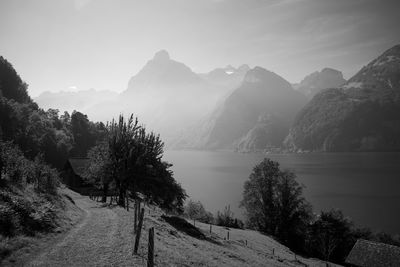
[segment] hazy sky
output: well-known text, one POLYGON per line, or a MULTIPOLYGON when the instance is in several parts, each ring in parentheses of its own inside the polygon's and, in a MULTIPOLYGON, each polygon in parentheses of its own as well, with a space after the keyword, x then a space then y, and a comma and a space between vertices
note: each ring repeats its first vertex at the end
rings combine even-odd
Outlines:
POLYGON ((338 68, 348 78, 369 61, 393 45, 400 43, 400 0, 204 0, 65 0, 0 0, 0 54, 11 62, 25 81, 30 85, 30 94, 36 96, 45 90, 58 91, 70 88, 87 89, 91 88, 121 91, 125 89, 129 78, 137 72, 160 49, 168 50, 172 58, 185 63, 196 72, 204 72, 230 64, 236 66, 245 62, 252 67, 259 65, 275 72, 291 82, 298 82, 307 74, 325 67, 338 68))

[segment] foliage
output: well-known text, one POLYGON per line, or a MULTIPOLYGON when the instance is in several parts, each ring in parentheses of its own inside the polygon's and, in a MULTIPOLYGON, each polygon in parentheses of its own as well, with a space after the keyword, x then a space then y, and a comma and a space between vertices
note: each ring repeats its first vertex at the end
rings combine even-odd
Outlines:
POLYGON ((248 181, 245 182, 244 187, 243 199, 241 204, 245 209, 247 213, 247 223, 249 227, 277 237, 284 244, 297 249, 301 249, 303 244, 299 241, 304 234, 308 223, 310 219, 310 207, 302 195, 303 187, 298 184, 295 180, 295 175, 288 171, 281 170, 278 163, 266 158, 260 164, 256 165, 251 174, 248 181))
POLYGON ((230 209, 230 205, 226 206, 223 212, 217 212, 216 223, 217 225, 222 226, 234 228, 238 228, 243 229, 244 227, 244 225, 242 221, 236 218, 234 218, 234 214, 230 209))
POLYGON ((348 217, 347 219, 340 210, 322 211, 319 215, 311 216, 311 207, 302 196, 302 187, 295 180, 295 175, 290 172, 281 170, 278 163, 265 158, 260 164, 256 165, 249 179, 244 185, 243 199, 241 204, 247 211, 247 224, 250 228, 258 230, 276 237, 279 241, 293 249, 312 257, 317 257, 327 261, 343 264, 349 252, 359 238, 400 246, 400 236, 394 237, 382 232, 372 233, 368 228, 356 228, 348 217))
POLYGON ((344 262, 344 260, 352 246, 352 238, 351 234, 352 228, 352 223, 346 218, 344 216, 342 212, 338 210, 332 210, 327 212, 321 212, 321 214, 317 216, 316 220, 310 225, 308 235, 308 240, 307 240, 309 252, 313 255, 317 255, 318 257, 327 261, 344 262))
POLYGON ((113 174, 109 151, 108 143, 102 142, 90 149, 87 156, 89 159, 89 163, 85 172, 84 178, 91 184, 96 188, 103 190, 104 194, 102 202, 106 202, 106 198, 109 188, 109 186, 113 179, 113 174))
POLYGON ((71 116, 66 112, 59 117, 59 110, 51 109, 45 111, 39 108, 37 104, 31 100, 27 93, 27 85, 21 79, 10 63, 7 62, 4 58, 0 57, 0 139, 7 141, 12 141, 17 144, 27 157, 32 159, 40 153, 43 153, 43 159, 54 167, 62 168, 69 156, 79 156, 84 157, 89 149, 104 137, 105 128, 104 124, 90 122, 84 114, 74 111, 71 116))
POLYGON ((52 200, 56 198, 58 183, 58 173, 43 162, 43 159, 39 156, 33 161, 26 158, 20 149, 10 142, 0 142, 0 230, 0 234, 4 236, 13 236, 19 234, 33 235, 37 231, 48 231, 54 226, 55 216, 55 211, 53 208, 52 200))
POLYGON ((38 231, 43 232, 49 231, 55 227, 56 211, 53 204, 45 198, 40 197, 29 189, 29 187, 22 191, 15 188, 8 188, 6 191, 4 188, 0 189, 0 235, 10 237, 20 234, 33 235, 38 231), (31 198, 27 198, 28 194, 31 198))
POLYGON ((210 224, 214 223, 214 217, 211 212, 206 211, 202 203, 199 201, 196 202, 190 199, 185 206, 184 210, 184 215, 189 218, 193 220, 196 220, 204 223, 208 223, 210 224))
POLYGON ((150 201, 159 205, 166 210, 181 213, 183 212, 183 205, 185 200, 187 196, 184 189, 181 186, 173 177, 173 172, 169 169, 172 165, 166 162, 161 161, 153 165, 148 166, 147 171, 147 175, 140 176, 135 187, 138 191, 143 193, 150 201))
POLYGON ((141 192, 151 201, 168 210, 173 210, 182 211, 183 203, 186 197, 185 192, 180 185, 176 182, 170 169, 171 164, 162 161, 164 143, 161 141, 160 137, 152 133, 147 133, 145 128, 138 123, 138 119, 131 116, 126 120, 123 115, 120 115, 118 121, 113 120, 106 125, 104 132, 105 139, 104 142, 93 148, 88 154, 90 161, 86 176, 86 180, 96 186, 104 189, 105 196, 109 182, 114 183, 119 193, 119 204, 123 206, 127 190, 131 192, 141 192))
POLYGON ((33 185, 37 192, 42 193, 55 195, 56 194, 59 181, 58 172, 47 165, 40 156, 36 157, 34 161, 27 159, 23 154, 21 150, 10 142, 5 143, 0 141, 0 187, 16 186, 20 188, 24 188, 29 184, 33 185))
POLYGON ((11 64, 4 58, 0 55, 0 95, 6 98, 11 99, 20 103, 27 103, 31 101, 31 100, 27 92, 27 84, 23 83, 21 79, 11 64))

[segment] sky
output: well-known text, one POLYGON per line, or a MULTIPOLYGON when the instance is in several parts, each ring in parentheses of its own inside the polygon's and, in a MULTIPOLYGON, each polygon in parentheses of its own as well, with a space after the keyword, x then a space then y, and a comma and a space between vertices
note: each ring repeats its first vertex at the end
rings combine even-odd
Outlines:
POLYGON ((396 0, 114 0, 0 0, 0 54, 13 64, 19 74, 29 85, 29 94, 36 96, 45 91, 76 90, 91 89, 121 91, 126 89, 129 78, 137 73, 158 50, 166 49, 172 58, 184 63, 196 72, 206 72, 229 64, 236 66, 246 63, 252 67, 261 66, 278 74, 294 84, 309 74, 325 67, 335 68, 343 72, 345 78, 349 78, 370 61, 391 47, 400 43, 400 1, 396 0))

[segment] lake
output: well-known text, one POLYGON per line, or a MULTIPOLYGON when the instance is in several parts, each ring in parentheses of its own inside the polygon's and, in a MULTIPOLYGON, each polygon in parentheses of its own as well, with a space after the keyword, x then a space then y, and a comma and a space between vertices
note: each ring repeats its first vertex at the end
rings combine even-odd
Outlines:
POLYGON ((243 218, 243 210, 238 206, 242 196, 243 184, 247 179, 255 164, 259 163, 264 157, 268 157, 280 163, 282 167, 294 171, 299 182, 305 185, 304 195, 312 205, 315 212, 336 208, 340 209, 358 225, 369 227, 374 230, 382 230, 393 234, 400 233, 400 153, 319 153, 297 154, 246 154, 230 152, 183 151, 166 151, 164 159, 173 164, 172 170, 177 181, 181 183, 191 198, 202 202, 206 209, 214 213, 218 210, 223 210, 225 206, 230 205, 236 217, 243 218))

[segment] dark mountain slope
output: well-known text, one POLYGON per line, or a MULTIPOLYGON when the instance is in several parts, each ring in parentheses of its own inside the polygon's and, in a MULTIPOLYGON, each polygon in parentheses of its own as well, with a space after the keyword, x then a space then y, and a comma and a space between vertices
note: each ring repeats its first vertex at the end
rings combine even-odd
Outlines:
POLYGON ((377 151, 400 150, 400 103, 400 44, 390 49, 364 67, 344 85, 340 88, 324 90, 315 96, 298 114, 286 142, 288 146, 295 150, 346 151, 377 151))
POLYGON ((201 133, 197 135, 197 140, 192 142, 188 141, 182 143, 191 147, 206 149, 226 149, 253 150, 264 149, 270 146, 280 146, 296 113, 305 104, 306 99, 301 93, 294 91, 290 84, 281 77, 274 73, 266 70, 260 67, 248 71, 241 85, 228 96, 202 124, 198 129, 201 133))
POLYGON ((320 71, 312 73, 304 78, 300 83, 301 84, 296 85, 298 91, 302 92, 304 94, 308 97, 311 98, 317 93, 324 89, 331 88, 337 88, 343 85, 347 81, 343 77, 341 72, 331 68, 325 68, 320 71))

